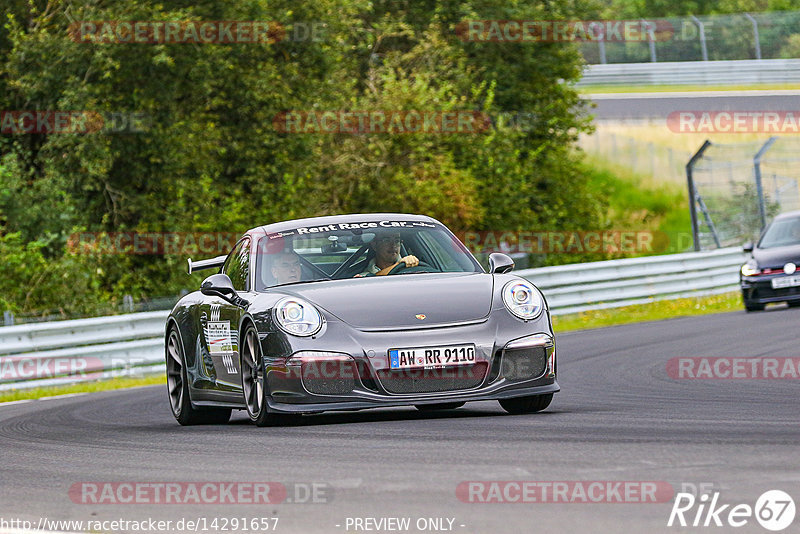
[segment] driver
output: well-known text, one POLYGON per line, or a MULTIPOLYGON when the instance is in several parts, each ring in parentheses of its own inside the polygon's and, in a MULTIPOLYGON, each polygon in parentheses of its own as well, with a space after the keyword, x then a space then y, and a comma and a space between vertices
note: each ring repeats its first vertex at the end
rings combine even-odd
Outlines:
POLYGON ((276 285, 280 285, 295 282, 301 281, 301 265, 299 256, 293 252, 282 252, 275 255, 272 262, 271 272, 276 281, 276 285))
POLYGON ((400 256, 402 240, 399 232, 377 233, 370 245, 374 255, 368 264, 365 271, 355 277, 361 277, 370 274, 379 276, 388 274, 391 270, 399 264, 404 263, 406 267, 415 267, 419 265, 419 260, 415 255, 400 256))

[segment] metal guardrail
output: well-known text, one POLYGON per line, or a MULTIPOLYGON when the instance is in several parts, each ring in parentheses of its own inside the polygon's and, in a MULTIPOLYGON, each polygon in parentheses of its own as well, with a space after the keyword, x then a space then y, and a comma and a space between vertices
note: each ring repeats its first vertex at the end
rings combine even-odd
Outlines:
MULTIPOLYGON (((81 381, 164 371, 164 331, 168 310, 96 318, 0 327, 0 390, 67 384, 81 381)), ((736 290, 738 286, 738 268, 745 259, 740 247, 704 252, 626 259, 521 270, 515 273, 530 280, 542 289, 554 314, 561 314, 650 302, 655 300, 714 294, 736 290)))
POLYGON ((741 85, 761 83, 800 83, 800 59, 768 59, 764 60, 699 61, 685 62, 599 64, 586 66, 582 78, 576 85, 580 87, 596 85, 618 85, 622 86, 651 85, 724 85, 734 84, 741 85))
POLYGON ((738 290, 738 269, 745 260, 741 248, 735 247, 699 253, 687 253, 555 266, 517 271, 516 273, 537 285, 543 292, 554 315, 617 307, 669 299, 710 295, 738 290))
POLYGON ((155 311, 114 316, 0 327, 0 390, 68 384, 88 380, 163 372, 164 366, 164 343, 165 321, 169 311, 155 311))

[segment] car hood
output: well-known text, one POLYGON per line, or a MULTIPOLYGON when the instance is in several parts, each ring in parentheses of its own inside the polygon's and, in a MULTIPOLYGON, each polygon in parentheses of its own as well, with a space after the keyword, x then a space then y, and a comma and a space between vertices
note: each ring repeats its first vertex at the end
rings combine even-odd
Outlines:
POLYGON ((800 265, 800 245, 787 246, 765 249, 754 249, 752 254, 760 269, 774 269, 781 268, 789 261, 800 265))
POLYGON ((286 288, 285 292, 304 298, 358 329, 417 328, 452 323, 479 320, 488 316, 492 305, 493 275, 479 273, 428 273, 363 278, 296 285, 286 288))

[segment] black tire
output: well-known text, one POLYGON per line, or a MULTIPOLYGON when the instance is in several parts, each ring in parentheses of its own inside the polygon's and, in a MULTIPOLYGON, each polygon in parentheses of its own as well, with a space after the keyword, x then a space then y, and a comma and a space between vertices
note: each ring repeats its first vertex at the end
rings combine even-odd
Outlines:
POLYGON ((248 415, 253 423, 259 427, 284 425, 293 421, 292 416, 277 414, 268 410, 266 399, 268 395, 266 382, 265 367, 256 329, 252 324, 248 324, 241 339, 241 373, 243 398, 248 415))
POLYGON ((170 328, 167 340, 165 355, 166 361, 167 389, 171 410, 176 420, 183 426, 205 424, 223 424, 229 421, 232 409, 216 408, 195 408, 191 402, 185 365, 185 354, 181 340, 175 327, 170 328))
POLYGON ((789 301, 787 303, 789 307, 800 307, 800 301, 789 301))
POLYGON ((465 405, 467 402, 453 402, 449 403, 428 404, 418 405, 414 405, 419 411, 426 412, 444 410, 451 410, 459 408, 465 405))
POLYGON ((540 412, 549 406, 553 397, 553 393, 548 394, 499 400, 501 407, 510 414, 523 414, 540 412))
POLYGON ((762 311, 766 308, 764 304, 760 304, 752 303, 745 302, 745 308, 747 312, 753 312, 762 311))

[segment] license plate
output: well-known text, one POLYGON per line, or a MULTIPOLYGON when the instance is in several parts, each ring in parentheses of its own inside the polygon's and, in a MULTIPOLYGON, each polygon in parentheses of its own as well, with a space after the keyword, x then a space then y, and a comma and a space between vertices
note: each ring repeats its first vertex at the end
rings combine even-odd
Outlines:
POLYGON ((800 274, 795 276, 789 276, 785 277, 775 278, 771 280, 771 284, 773 289, 792 287, 800 286, 800 274))
POLYGON ((423 368, 430 368, 461 365, 475 363, 475 344, 461 344, 459 345, 451 345, 415 348, 389 349, 390 369, 423 368))

